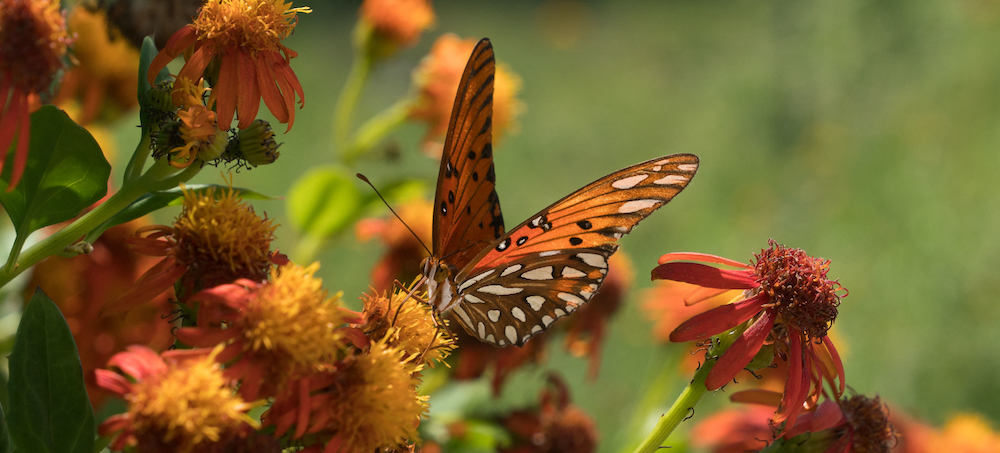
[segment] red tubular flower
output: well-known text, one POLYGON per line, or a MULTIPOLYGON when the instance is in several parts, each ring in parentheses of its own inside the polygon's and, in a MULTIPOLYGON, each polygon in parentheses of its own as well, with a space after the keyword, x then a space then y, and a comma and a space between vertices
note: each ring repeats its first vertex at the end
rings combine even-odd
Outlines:
POLYGON ((290 130, 294 122, 296 95, 301 106, 305 100, 302 87, 289 63, 298 54, 282 45, 281 41, 291 35, 297 22, 297 14, 312 12, 308 7, 291 8, 284 0, 209 0, 202 8, 195 22, 177 31, 151 63, 147 80, 152 84, 157 74, 171 61, 189 49, 193 51, 177 76, 199 81, 214 59, 219 65, 217 77, 203 76, 207 79, 216 80, 208 104, 215 102, 220 126, 225 130, 230 127, 234 114, 238 116, 240 129, 248 128, 255 119, 262 98, 272 114, 290 130))
POLYGON ((16 148, 13 159, 14 166, 8 190, 12 190, 19 182, 27 163, 27 156, 30 140, 30 113, 38 108, 38 94, 46 92, 63 66, 63 61, 70 38, 67 33, 65 20, 59 9, 59 2, 52 0, 0 0, 0 169, 2 169, 9 149, 16 139, 16 148))
POLYGON ((689 295, 685 301, 693 303, 727 290, 744 290, 744 295, 733 302, 694 316, 677 327, 669 336, 672 342, 704 340, 748 322, 748 327, 720 358, 708 375, 705 385, 710 390, 719 389, 746 367, 766 343, 774 348, 776 354, 787 359, 789 372, 780 406, 771 422, 778 424, 787 421, 791 424, 803 409, 814 406, 823 390, 823 381, 828 382, 838 399, 844 392, 844 369, 838 354, 826 333, 836 317, 841 296, 837 293, 841 288, 838 282, 826 279, 830 261, 809 257, 803 250, 788 248, 769 240, 770 247, 755 256, 756 262, 750 266, 721 257, 694 253, 675 253, 662 256, 652 274, 653 279, 665 279, 699 285, 698 293, 689 295), (688 261, 700 261, 736 267, 741 269, 727 270, 688 261))

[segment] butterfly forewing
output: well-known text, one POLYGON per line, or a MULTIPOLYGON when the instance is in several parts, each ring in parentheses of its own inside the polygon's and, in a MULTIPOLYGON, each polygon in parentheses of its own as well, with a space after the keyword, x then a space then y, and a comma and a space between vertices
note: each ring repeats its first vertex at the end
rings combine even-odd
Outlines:
POLYGON ((617 241, 638 223, 685 188, 698 169, 698 157, 688 154, 679 154, 655 159, 615 172, 573 193, 533 216, 479 253, 455 279, 460 303, 455 309, 458 318, 470 333, 499 346, 510 344, 522 345, 531 336, 547 328, 556 319, 567 314, 590 299, 599 288, 607 272, 607 260, 617 249, 617 241))
POLYGON ((433 227, 434 255, 460 270, 485 247, 504 234, 504 226, 499 202, 495 189, 495 176, 492 154, 492 107, 495 64, 492 46, 487 39, 482 39, 471 54, 458 88, 442 156, 435 198, 433 227))

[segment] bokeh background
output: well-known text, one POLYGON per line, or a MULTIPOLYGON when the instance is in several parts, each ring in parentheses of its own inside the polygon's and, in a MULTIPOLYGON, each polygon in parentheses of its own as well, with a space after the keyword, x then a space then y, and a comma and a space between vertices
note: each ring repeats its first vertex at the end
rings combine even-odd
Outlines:
MULTIPOLYGON (((683 151, 701 156, 701 170, 685 192, 620 241, 638 276, 629 300, 612 323, 598 379, 586 380, 587 363, 553 346, 545 365, 518 372, 498 405, 534 401, 546 370, 556 369, 571 383, 574 401, 597 420, 604 452, 616 451, 639 439, 689 379, 667 366, 688 352, 686 346, 655 344, 639 298, 659 255, 673 251, 700 251, 746 261, 771 238, 833 261, 830 274, 850 290, 835 327, 844 357, 848 384, 859 393, 880 395, 896 408, 938 425, 955 413, 974 411, 1000 422, 1000 278, 1000 50, 1000 3, 994 0, 798 2, 785 0, 696 2, 436 1, 437 25, 416 44, 377 68, 358 105, 356 125, 411 91, 411 72, 439 35, 453 31, 464 38, 490 37, 498 58, 523 78, 521 128, 495 147, 497 184, 508 225, 514 225, 568 193, 612 171, 654 157, 683 151)), ((277 164, 235 174, 236 185, 283 197, 297 178, 315 166, 338 163, 331 127, 334 105, 352 61, 351 35, 360 2, 315 1, 286 45, 300 53, 291 63, 305 89, 305 108, 298 111, 293 132, 280 137, 282 155, 277 164)), ((402 175, 425 179, 431 194, 438 164, 418 152, 426 126, 408 123, 352 168, 380 183, 402 175)), ((346 234, 319 253, 325 286, 353 304, 368 289, 369 273, 383 246, 346 234)), ((294 251, 298 239, 282 200, 254 201, 255 208, 280 222, 277 246, 294 251)), ((138 140, 135 118, 124 118, 115 130, 123 151, 138 140)), ((194 182, 222 182, 221 172, 206 170, 194 182)), ((727 394, 709 395, 708 407, 723 405, 727 394)), ((176 212, 164 212, 157 220, 167 223, 176 212)))

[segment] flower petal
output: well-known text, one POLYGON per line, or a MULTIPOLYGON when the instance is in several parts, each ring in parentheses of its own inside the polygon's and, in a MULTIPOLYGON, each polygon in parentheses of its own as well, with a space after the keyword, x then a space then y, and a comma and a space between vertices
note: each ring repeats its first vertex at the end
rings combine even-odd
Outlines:
POLYGON ((217 120, 219 124, 231 124, 232 119, 236 111, 239 86, 242 81, 238 78, 239 73, 238 56, 230 52, 230 48, 226 48, 222 56, 219 75, 217 83, 213 87, 213 94, 216 99, 217 120))
POLYGON ((144 346, 134 345, 128 347, 127 351, 118 353, 110 358, 108 364, 109 367, 117 367, 124 373, 132 377, 137 381, 141 381, 151 376, 157 375, 166 371, 167 367, 163 359, 153 350, 144 346))
POLYGON ((839 382, 839 389, 836 395, 837 399, 844 394, 845 388, 845 374, 844 367, 838 352, 829 336, 824 336, 822 340, 827 349, 830 354, 834 366, 837 371, 837 375, 839 382))
POLYGON ((704 287, 733 290, 738 289, 751 289, 759 286, 751 270, 731 270, 721 269, 699 263, 679 262, 662 263, 651 271, 651 280, 663 279, 694 284, 704 287))
MULTIPOLYGON (((260 94, 255 66, 252 57, 248 54, 244 52, 237 52, 238 57, 239 75, 241 85, 238 94, 237 114, 241 124, 245 121, 251 122, 255 119, 259 109, 261 95, 260 94)), ((224 125, 228 129, 231 125, 231 117, 224 125)))
POLYGON ((231 339, 238 333, 238 329, 215 329, 196 327, 183 327, 175 330, 175 336, 181 341, 191 346, 200 347, 212 347, 218 344, 223 343, 231 339))
POLYGON ((177 264, 173 258, 166 258, 143 274, 132 287, 115 299, 105 304, 100 311, 100 317, 104 317, 127 311, 135 307, 151 300, 166 291, 172 288, 173 284, 185 274, 186 268, 177 264))
POLYGON ((742 263, 737 261, 722 257, 708 254, 693 252, 681 252, 677 253, 669 253, 661 256, 657 264, 665 264, 672 261, 691 261, 712 263, 736 267, 744 269, 752 269, 746 263, 742 263))
MULTIPOLYGON (((256 66, 257 78, 257 83, 261 96, 269 110, 280 123, 287 123, 289 119, 289 113, 284 99, 276 84, 275 77, 271 69, 271 61, 268 54, 266 54, 256 66)), ((240 129, 248 127, 254 118, 245 118, 240 116, 240 129)))
POLYGON ((120 397, 124 396, 132 391, 133 387, 132 383, 118 373, 107 370, 98 369, 94 371, 94 381, 96 385, 102 389, 115 394, 120 397))
POLYGON ((730 401, 735 403, 754 404, 776 407, 781 403, 782 393, 763 389, 751 389, 733 393, 730 397, 730 401))
POLYGON ((681 324, 671 333, 669 338, 671 342, 681 342, 701 340, 728 330, 748 320, 761 311, 761 306, 768 298, 763 294, 759 294, 750 298, 731 304, 724 305, 694 316, 681 324))
POLYGON ((702 287, 697 287, 684 297, 684 304, 687 306, 691 306, 703 301, 720 295, 726 292, 734 290, 702 287))
MULTIPOLYGON (((27 98, 19 93, 15 91, 4 111, 4 106, 0 103, 0 170, 2 170, 10 147, 17 134, 21 121, 30 121, 30 119, 25 117, 27 102, 27 98)), ((6 98, 7 94, 6 89, 0 92, 0 99, 6 98)), ((15 187, 12 183, 8 188, 15 187)))
POLYGON ((789 420, 793 422, 801 411, 806 397, 810 379, 809 375, 804 369, 801 335, 793 333, 789 337, 789 362, 788 367, 789 375, 786 383, 782 402, 772 421, 776 424, 789 420))
POLYGON ((705 385, 710 390, 716 390, 729 382, 738 372, 742 371, 758 352, 772 329, 776 317, 775 310, 765 310, 760 318, 747 329, 718 360, 706 379, 705 385))
POLYGON ((195 43, 197 39, 197 30, 193 25, 189 24, 173 34, 166 44, 163 50, 158 53, 151 63, 147 75, 147 82, 152 85, 155 81, 156 75, 174 59, 181 54, 183 50, 195 43))

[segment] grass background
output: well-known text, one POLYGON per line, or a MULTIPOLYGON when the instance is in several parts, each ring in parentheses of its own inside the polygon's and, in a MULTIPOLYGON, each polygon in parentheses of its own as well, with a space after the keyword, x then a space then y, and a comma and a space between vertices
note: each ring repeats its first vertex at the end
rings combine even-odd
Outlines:
MULTIPOLYGON (((849 385, 859 393, 878 394, 900 409, 939 425, 954 413, 972 411, 1000 421, 1000 304, 995 303, 1000 287, 1000 95, 1000 3, 987 0, 794 2, 789 0, 706 2, 692 0, 663 2, 559 1, 436 1, 437 25, 415 46, 375 70, 355 116, 360 123, 410 91, 410 73, 437 36, 451 31, 465 38, 490 37, 498 58, 523 78, 521 129, 495 147, 497 183, 508 225, 513 225, 588 182, 627 165, 666 154, 688 152, 701 156, 701 169, 688 190, 622 240, 622 249, 634 262, 638 277, 632 297, 612 323, 598 380, 585 380, 586 363, 552 347, 547 365, 522 373, 504 395, 507 401, 532 401, 545 370, 558 369, 572 385, 574 401, 595 417, 604 440, 600 451, 616 451, 645 432, 640 421, 656 419, 688 379, 676 373, 659 374, 685 347, 655 345, 637 297, 659 255, 671 251, 707 252, 746 261, 771 238, 833 261, 831 274, 850 290, 837 322, 849 385), (648 398, 650 389, 666 392, 654 402, 648 398)), ((352 60, 350 40, 358 2, 316 1, 286 45, 300 53, 291 63, 305 89, 306 101, 290 134, 280 136, 282 156, 276 164, 235 175, 235 185, 284 196, 295 179, 315 166, 337 162, 331 129, 333 107, 352 60)), ((382 250, 376 243, 359 244, 349 235, 320 254, 325 287, 353 301, 367 290, 368 272, 382 250)), ((387 142, 400 148, 401 160, 368 159, 354 167, 377 181, 401 174, 434 180, 438 165, 417 152, 424 126, 407 124, 387 142)), ((254 201, 257 210, 279 220, 277 247, 292 251, 297 240, 282 201, 254 201)), ((123 150, 139 137, 131 120, 118 128, 123 150)), ((195 182, 221 182, 218 172, 206 170, 195 182)), ((717 406, 726 400, 721 393, 707 398, 717 406)))

